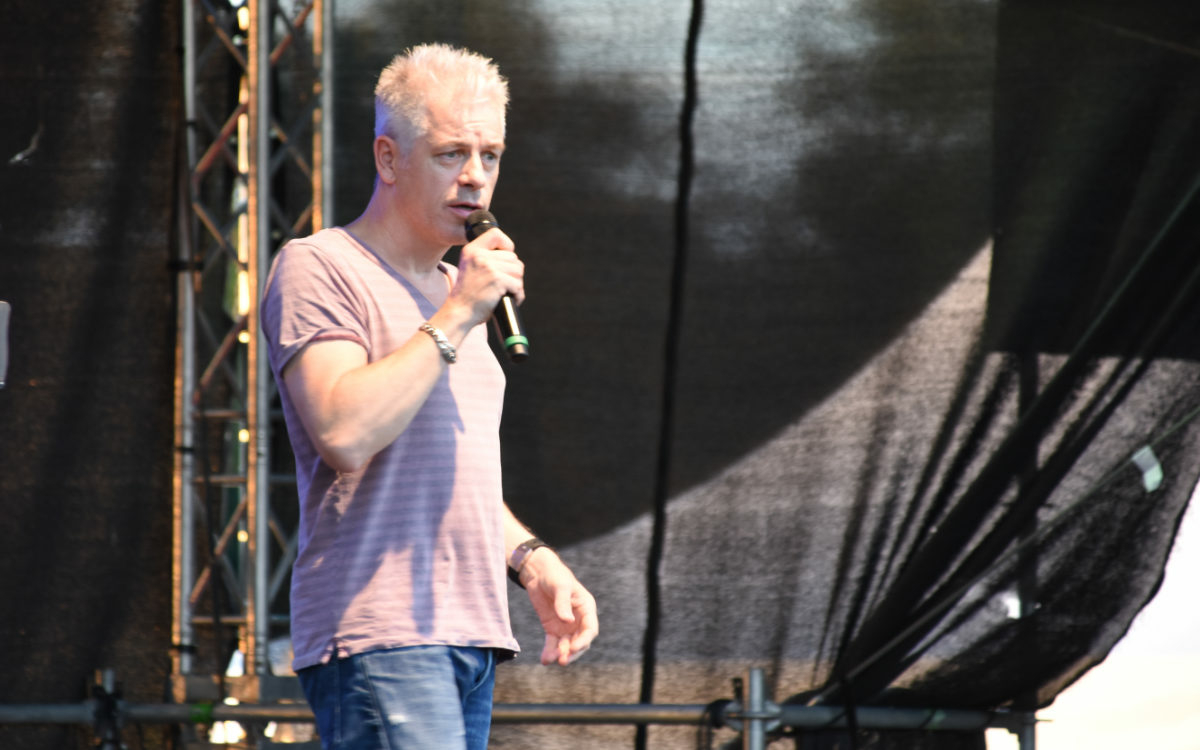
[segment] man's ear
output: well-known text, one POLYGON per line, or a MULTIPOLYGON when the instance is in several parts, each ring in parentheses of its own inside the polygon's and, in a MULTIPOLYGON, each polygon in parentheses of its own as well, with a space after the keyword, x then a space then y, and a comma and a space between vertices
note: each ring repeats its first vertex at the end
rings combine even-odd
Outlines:
POLYGON ((396 182, 398 172, 401 167, 402 155, 397 143, 389 135, 380 135, 375 138, 374 145, 374 154, 376 171, 380 180, 389 185, 396 182))

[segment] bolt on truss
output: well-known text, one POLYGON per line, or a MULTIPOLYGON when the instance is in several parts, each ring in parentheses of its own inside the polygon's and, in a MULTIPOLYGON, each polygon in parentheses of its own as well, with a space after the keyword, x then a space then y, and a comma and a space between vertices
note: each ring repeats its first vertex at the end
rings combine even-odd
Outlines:
POLYGON ((231 659, 243 658, 245 676, 236 692, 241 699, 259 700, 261 679, 269 675, 268 646, 274 638, 286 643, 288 576, 296 545, 294 470, 281 419, 258 320, 258 302, 273 253, 290 239, 326 226, 332 211, 331 160, 324 157, 332 148, 332 0, 184 0, 183 36, 186 143, 179 195, 178 326, 176 351, 173 590, 173 674, 177 701, 186 699, 190 684, 222 684, 231 659))

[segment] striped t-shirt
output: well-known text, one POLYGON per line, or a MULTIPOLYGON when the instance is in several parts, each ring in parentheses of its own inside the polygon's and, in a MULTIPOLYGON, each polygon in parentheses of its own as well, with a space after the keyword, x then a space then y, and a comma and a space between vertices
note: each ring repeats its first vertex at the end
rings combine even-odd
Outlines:
MULTIPOLYGON (((399 273, 343 229, 333 228, 287 244, 276 257, 264 293, 260 314, 296 460, 300 505, 299 544, 291 583, 291 631, 296 669, 356 653, 385 648, 435 644, 518 649, 508 618, 503 532, 499 432, 505 377, 487 342, 485 326, 474 328, 458 348, 458 361, 449 367, 405 432, 358 471, 341 475, 322 461, 299 420, 280 373, 301 348, 314 341, 340 339, 361 343, 372 363, 405 343, 437 309, 399 273)), ((458 269, 441 264, 452 282, 458 269)))

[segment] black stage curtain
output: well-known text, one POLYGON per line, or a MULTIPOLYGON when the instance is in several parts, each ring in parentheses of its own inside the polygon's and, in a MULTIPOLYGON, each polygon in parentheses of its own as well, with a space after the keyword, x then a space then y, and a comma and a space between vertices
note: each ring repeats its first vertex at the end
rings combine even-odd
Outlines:
MULTIPOLYGON (((112 3, 45 3, 34 0, 6 0, 0 12, 0 299, 12 303, 7 386, 0 390, 0 690, 0 704, 75 703, 87 698, 97 670, 113 668, 127 700, 158 703, 165 699, 171 652, 171 511, 174 278, 170 271, 177 136, 182 126, 179 10, 171 3, 124 0, 112 3)), ((0 725, 0 746, 8 749, 94 747, 91 728, 0 725)), ((125 736, 134 747, 163 747, 166 737, 162 727, 144 727, 125 736)))
MULTIPOLYGON (((371 191, 371 87, 392 53, 423 40, 465 44, 497 59, 512 84, 508 150, 494 210, 526 261, 531 360, 510 366, 504 430, 506 490, 513 509, 564 555, 600 600, 603 635, 586 658, 565 671, 537 666, 538 625, 514 590, 513 619, 527 654, 499 670, 498 701, 705 703, 732 695, 731 680, 762 666, 773 698, 801 703, 1040 708, 1107 654, 1154 592, 1197 475, 1197 236, 1198 12, 1189 1, 861 0, 844 3, 565 1, 339 3, 336 35, 336 220, 352 220, 371 191)), ((0 298, 15 302, 9 388, 0 392, 6 531, 5 600, 30 603, 0 617, 0 631, 29 644, 4 656, 9 673, 30 675, 38 694, 5 692, 0 701, 77 699, 81 677, 129 647, 128 676, 150 691, 168 655, 170 411, 170 192, 179 95, 173 52, 178 11, 133 2, 56 18, 23 2, 28 26, 74 34, 61 61, 9 29, 3 46, 5 98, 63 108, 56 118, 4 108, 4 155, 25 149, 38 121, 47 123, 34 160, 6 166, 0 298), (74 644, 51 671, 51 622, 74 644), (97 81, 93 57, 131 67, 97 81), (96 27, 124 36, 93 48, 96 27), (101 230, 71 216, 87 205, 101 230), (63 523, 88 531, 65 545, 63 523)), ((495 726, 493 747, 694 747, 693 728, 495 726)), ((981 734, 827 732, 780 739, 781 745, 980 748, 981 734)))

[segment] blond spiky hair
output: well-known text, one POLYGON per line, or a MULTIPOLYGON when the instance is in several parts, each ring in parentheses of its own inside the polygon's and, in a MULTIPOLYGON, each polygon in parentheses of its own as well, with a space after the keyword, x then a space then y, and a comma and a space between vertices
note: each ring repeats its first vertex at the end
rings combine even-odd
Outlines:
POLYGON ((431 92, 442 90, 473 99, 491 102, 500 112, 502 119, 509 100, 507 83, 492 60, 471 51, 439 43, 416 46, 395 57, 381 73, 375 91, 375 134, 390 136, 405 143, 426 132, 428 128, 426 101, 431 92))

